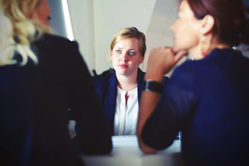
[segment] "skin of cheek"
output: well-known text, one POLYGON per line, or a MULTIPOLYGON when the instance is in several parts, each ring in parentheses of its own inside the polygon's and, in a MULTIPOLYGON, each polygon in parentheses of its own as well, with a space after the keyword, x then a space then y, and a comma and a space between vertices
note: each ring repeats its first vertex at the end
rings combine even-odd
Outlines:
POLYGON ((183 50, 188 50, 192 48, 193 47, 197 46, 199 42, 198 37, 198 36, 195 31, 194 33, 194 28, 187 24, 181 24, 184 26, 180 26, 175 33, 175 39, 173 49, 176 52, 183 50))
POLYGON ((180 7, 180 11, 178 12, 179 18, 171 27, 175 34, 175 39, 173 48, 174 52, 178 52, 182 50, 187 50, 187 51, 195 47, 199 44, 199 35, 198 33, 200 25, 201 22, 197 20, 196 19, 193 14, 193 13, 186 2, 184 1, 183 1, 180 7))
POLYGON ((51 12, 47 1, 45 0, 41 0, 40 4, 37 8, 35 12, 36 12, 35 15, 36 18, 35 19, 39 21, 41 23, 45 25, 50 26, 50 24, 48 18, 50 16, 51 12))

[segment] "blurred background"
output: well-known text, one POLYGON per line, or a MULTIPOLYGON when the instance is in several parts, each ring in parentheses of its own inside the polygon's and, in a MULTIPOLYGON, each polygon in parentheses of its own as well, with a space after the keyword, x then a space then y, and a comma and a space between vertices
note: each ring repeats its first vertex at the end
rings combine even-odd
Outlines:
MULTIPOLYGON (((87 64, 92 76, 93 74, 92 70, 95 69, 98 75, 112 67, 111 62, 108 61, 109 45, 112 38, 122 27, 135 27, 146 35, 146 40, 147 49, 144 62, 139 67, 146 72, 148 59, 151 48, 162 46, 172 46, 174 33, 170 31, 170 27, 177 18, 178 0, 112 0, 48 0, 51 10, 51 20, 50 22, 55 34, 68 38, 71 40, 76 40, 79 44, 79 48, 82 55, 87 64)), ((75 129, 74 131, 75 121, 69 121, 69 129, 71 137, 75 136, 75 129)), ((240 49, 244 51, 244 55, 249 56, 249 46, 241 44, 240 49)), ((249 12, 249 0, 244 0, 245 3, 249 12)), ((182 63, 185 59, 184 57, 178 64, 182 63)), ((173 70, 166 75, 170 76, 173 70)))
MULTIPOLYGON (((112 67, 111 62, 108 62, 109 44, 113 36, 123 27, 135 27, 146 35, 147 43, 147 50, 145 56, 145 60, 140 67, 145 72, 147 68, 147 62, 151 48, 161 46, 172 46, 173 42, 173 32, 169 30, 171 25, 177 18, 178 0, 114 0, 48 0, 52 12, 51 15, 51 25, 57 35, 63 36, 68 38, 71 40, 76 40, 79 44, 81 52, 91 72, 94 68, 99 75, 104 71, 112 67)), ((244 45, 240 47, 245 52, 244 54, 249 57, 249 47, 244 45)), ((248 10, 249 12, 249 0, 243 0, 248 10)))

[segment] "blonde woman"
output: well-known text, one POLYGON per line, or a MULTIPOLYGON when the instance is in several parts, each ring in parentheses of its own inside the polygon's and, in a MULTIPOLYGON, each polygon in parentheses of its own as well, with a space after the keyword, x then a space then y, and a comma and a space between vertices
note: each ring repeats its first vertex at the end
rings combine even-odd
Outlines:
POLYGON ((50 30, 49 26, 50 12, 48 4, 46 0, 0 0, 0 18, 1 22, 0 27, 0 105, 0 129, 1 133, 0 142, 0 165, 8 165, 12 166, 25 165, 42 165, 46 166, 59 165, 75 165, 80 166, 84 165, 81 159, 74 150, 71 144, 67 129, 68 121, 67 112, 68 108, 72 108, 72 113, 75 118, 81 131, 78 135, 80 143, 80 147, 83 152, 89 154, 98 154, 111 152, 112 147, 111 138, 105 118, 94 92, 94 86, 86 65, 81 56, 78 49, 78 44, 65 39, 48 34, 50 30), (92 130, 88 129, 90 125, 92 130))
MULTIPOLYGON (((139 69, 139 64, 143 62, 146 49, 145 39, 145 35, 134 27, 128 27, 122 29, 115 35, 111 41, 109 51, 110 49, 110 58, 115 72, 102 76, 94 78, 94 82, 96 86, 96 91, 104 108, 104 112, 109 124, 110 129, 113 135, 136 135, 136 129, 140 98, 143 84, 143 81, 145 73, 139 69)), ((165 77, 164 76, 163 83, 165 85, 169 78, 165 77)))

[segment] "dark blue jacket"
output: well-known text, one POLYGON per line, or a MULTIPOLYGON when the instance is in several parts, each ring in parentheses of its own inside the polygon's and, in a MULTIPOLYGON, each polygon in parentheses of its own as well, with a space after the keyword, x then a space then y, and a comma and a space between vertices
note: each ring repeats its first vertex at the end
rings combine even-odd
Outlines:
MULTIPOLYGON (((104 112, 109 124, 111 132, 113 133, 113 128, 116 105, 117 87, 117 81, 116 74, 115 72, 104 76, 94 77, 94 81, 96 88, 96 92, 98 95, 101 103, 104 109, 104 112)), ((144 80, 145 73, 141 71, 138 67, 137 82, 138 102, 140 102, 141 95, 143 82, 144 80)), ((165 86, 169 79, 170 78, 166 77, 163 79, 163 83, 165 86)))
MULTIPOLYGON (((35 66, 30 59, 26 66, 12 65, 0 66, 0 163, 1 166, 53 166, 57 165, 64 166, 80 166, 84 165, 82 160, 74 150, 69 137, 67 112, 68 108, 72 108, 71 112, 78 123, 80 130, 79 136, 80 148, 86 153, 93 154, 106 153, 110 151, 112 146, 109 128, 97 97, 94 91, 94 85, 91 77, 86 65, 79 52, 78 45, 76 42, 72 42, 67 39, 50 35, 44 35, 41 39, 31 44, 38 57, 40 63, 35 66), (91 130, 88 129, 91 125, 91 130)), ((21 57, 17 55, 16 58, 21 57)))
POLYGON ((242 166, 249 165, 249 86, 249 60, 236 51, 229 49, 215 49, 207 56, 200 60, 186 62, 177 68, 174 72, 165 88, 166 95, 163 98, 163 106, 154 110, 154 111, 146 122, 142 132, 142 140, 149 146, 159 150, 170 146, 174 139, 174 135, 180 130, 182 131, 182 151, 184 160, 186 165, 191 166, 242 166))

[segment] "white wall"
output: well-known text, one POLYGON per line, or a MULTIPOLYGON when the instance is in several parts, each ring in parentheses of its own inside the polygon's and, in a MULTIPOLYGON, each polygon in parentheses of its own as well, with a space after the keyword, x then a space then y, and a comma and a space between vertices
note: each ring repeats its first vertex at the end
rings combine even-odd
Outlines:
POLYGON ((87 64, 89 69, 91 70, 95 68, 95 60, 94 39, 94 26, 93 15, 94 13, 93 0, 67 0, 68 4, 69 10, 72 26, 74 37, 75 39, 79 44, 80 51, 84 58, 87 64))
POLYGON ((95 69, 99 74, 108 69, 112 66, 108 59, 109 50, 109 45, 112 38, 121 28, 134 26, 140 31, 145 33, 147 41, 146 40, 147 49, 144 63, 140 66, 143 71, 146 71, 147 67, 147 63, 150 51, 152 48, 160 46, 172 46, 174 33, 170 29, 171 24, 177 19, 177 1, 173 0, 125 0, 127 1, 119 0, 67 0, 68 2, 74 36, 79 43, 81 52, 90 70, 95 69))
POLYGON ((96 69, 97 73, 101 73, 103 70, 107 70, 111 66, 107 60, 109 45, 112 38, 121 28, 126 27, 131 27, 131 26, 135 27, 142 32, 146 33, 151 17, 154 7, 156 0, 98 0, 94 0, 94 17, 95 39, 95 54, 96 60, 95 58, 96 69))
POLYGON ((170 27, 176 19, 177 17, 177 1, 173 0, 157 0, 155 5, 151 19, 149 25, 146 35, 147 41, 146 43, 147 47, 147 51, 145 55, 145 60, 141 67, 145 72, 147 68, 147 65, 150 53, 150 50, 155 47, 170 46, 172 46, 173 42, 173 38, 174 34, 173 33, 170 29, 170 27))
POLYGON ((108 52, 109 44, 112 38, 121 28, 126 27, 133 26, 137 28, 142 32, 146 33, 154 7, 156 0, 125 0, 127 1, 119 0, 68 0, 69 9, 75 40, 79 41, 80 50, 83 55, 86 62, 90 70, 96 69, 97 73, 99 74, 111 67, 111 63, 108 62, 108 52))
MULTIPOLYGON (((141 67, 142 70, 145 71, 147 70, 147 65, 150 54, 151 49, 156 47, 169 46, 169 47, 173 46, 173 42, 174 34, 170 29, 171 25, 175 22, 177 18, 178 4, 176 0, 157 0, 155 5, 154 8, 151 19, 149 23, 148 29, 146 33, 147 43, 146 41, 147 49, 145 56, 145 59, 141 67)), ((173 69, 168 73, 167 72, 167 76, 171 76, 173 69)), ((181 64, 185 59, 184 57, 177 65, 181 64)))

